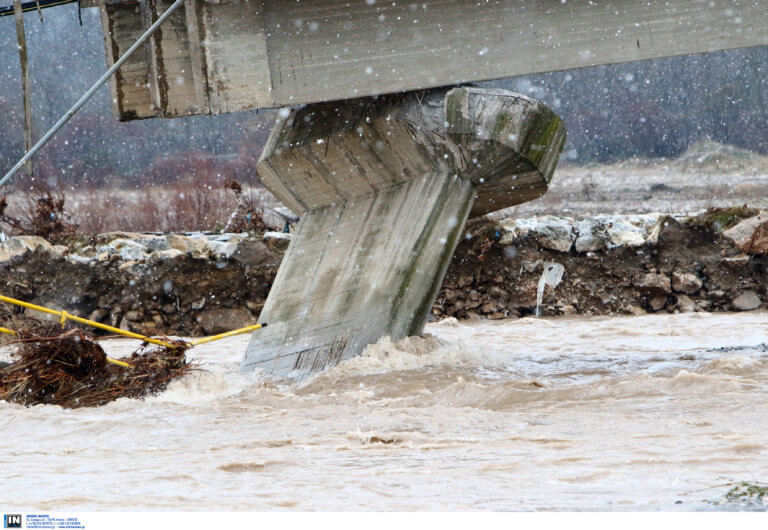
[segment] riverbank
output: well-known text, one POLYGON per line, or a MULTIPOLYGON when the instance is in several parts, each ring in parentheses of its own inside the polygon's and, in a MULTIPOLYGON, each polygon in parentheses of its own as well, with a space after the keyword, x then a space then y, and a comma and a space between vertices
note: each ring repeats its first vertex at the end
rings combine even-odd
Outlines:
MULTIPOLYGON (((753 208, 730 208, 689 216, 657 214, 629 215, 602 215, 578 218, 545 216, 531 218, 471 221, 451 263, 432 310, 432 318, 514 318, 535 313, 537 290, 544 266, 558 264, 564 268, 562 280, 554 289, 546 287, 541 306, 542 315, 592 315, 740 311, 765 309, 768 295, 763 219, 753 208)), ((65 245, 52 245, 44 239, 26 236, 11 238, 0 244, 0 273, 5 279, 5 294, 136 332, 196 335, 217 333, 256 322, 291 236, 287 234, 146 234, 115 232, 93 236, 78 236, 65 245)))

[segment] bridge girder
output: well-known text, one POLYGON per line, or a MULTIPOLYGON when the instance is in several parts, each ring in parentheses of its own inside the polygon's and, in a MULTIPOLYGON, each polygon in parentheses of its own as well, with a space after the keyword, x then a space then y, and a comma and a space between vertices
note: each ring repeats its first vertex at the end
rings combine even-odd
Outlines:
MULTIPOLYGON (((112 81, 115 112, 123 120, 219 113, 337 100, 551 71, 768 44, 768 0, 648 0, 641 2, 634 0, 430 0, 412 1, 265 0, 229 1, 187 0, 186 9, 175 13, 143 50, 135 55, 112 81)), ((169 0, 100 0, 107 58, 110 65, 165 10, 169 0)))

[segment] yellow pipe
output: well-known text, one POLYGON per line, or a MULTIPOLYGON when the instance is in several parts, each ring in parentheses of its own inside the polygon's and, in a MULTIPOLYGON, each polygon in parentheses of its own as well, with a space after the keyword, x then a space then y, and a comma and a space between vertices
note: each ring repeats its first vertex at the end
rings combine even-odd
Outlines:
POLYGON ((133 368, 130 364, 108 357, 106 359, 109 363, 123 367, 128 368, 133 368))
POLYGON ((173 349, 181 347, 179 345, 151 338, 135 333, 72 315, 65 312, 58 311, 15 299, 0 295, 0 301, 21 306, 27 308, 41 312, 58 316, 84 324, 118 334, 150 343, 173 349))
MULTIPOLYGON (((131 365, 122 361, 117 360, 109 357, 106 357, 107 362, 120 366, 128 368, 131 368, 131 365)), ((18 333, 5 327, 0 327, 0 333, 15 335, 18 333)))
POLYGON ((259 329, 267 325, 265 324, 257 324, 224 333, 203 338, 191 341, 190 344, 193 346, 210 342, 228 337, 245 333, 259 329))

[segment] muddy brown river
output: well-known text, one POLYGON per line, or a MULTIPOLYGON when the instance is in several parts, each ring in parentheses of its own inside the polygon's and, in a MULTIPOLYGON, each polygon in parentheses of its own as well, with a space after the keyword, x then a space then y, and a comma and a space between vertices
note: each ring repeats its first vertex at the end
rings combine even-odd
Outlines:
MULTIPOLYGON (((248 338, 238 337, 196 348, 190 354, 205 370, 173 383, 165 393, 142 401, 123 399, 98 409, 65 410, 55 406, 24 407, 0 402, 0 496, 3 506, 21 511, 139 510, 687 510, 724 508, 708 502, 721 498, 732 481, 768 481, 768 313, 696 314, 628 317, 556 318, 429 324, 427 339, 411 338, 395 346, 385 339, 361 356, 303 382, 294 384, 239 372, 239 361, 248 338)), ((109 353, 121 355, 134 344, 122 340, 104 341, 109 353)))

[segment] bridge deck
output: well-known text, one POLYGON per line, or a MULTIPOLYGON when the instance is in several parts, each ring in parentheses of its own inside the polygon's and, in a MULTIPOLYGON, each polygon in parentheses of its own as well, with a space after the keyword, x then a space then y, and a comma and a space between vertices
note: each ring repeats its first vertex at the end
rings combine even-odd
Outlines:
MULTIPOLYGON (((113 84, 117 114, 124 119, 218 113, 335 100, 550 71, 768 44, 768 0, 674 0, 580 0, 558 1, 502 0, 422 0, 418 2, 309 0, 290 2, 279 0, 253 0, 235 3, 188 0, 187 9, 157 35, 144 55, 137 58, 113 84)), ((113 61, 131 44, 141 26, 147 27, 169 2, 165 0, 141 6, 137 0, 123 0, 101 3, 108 61, 113 61)))

